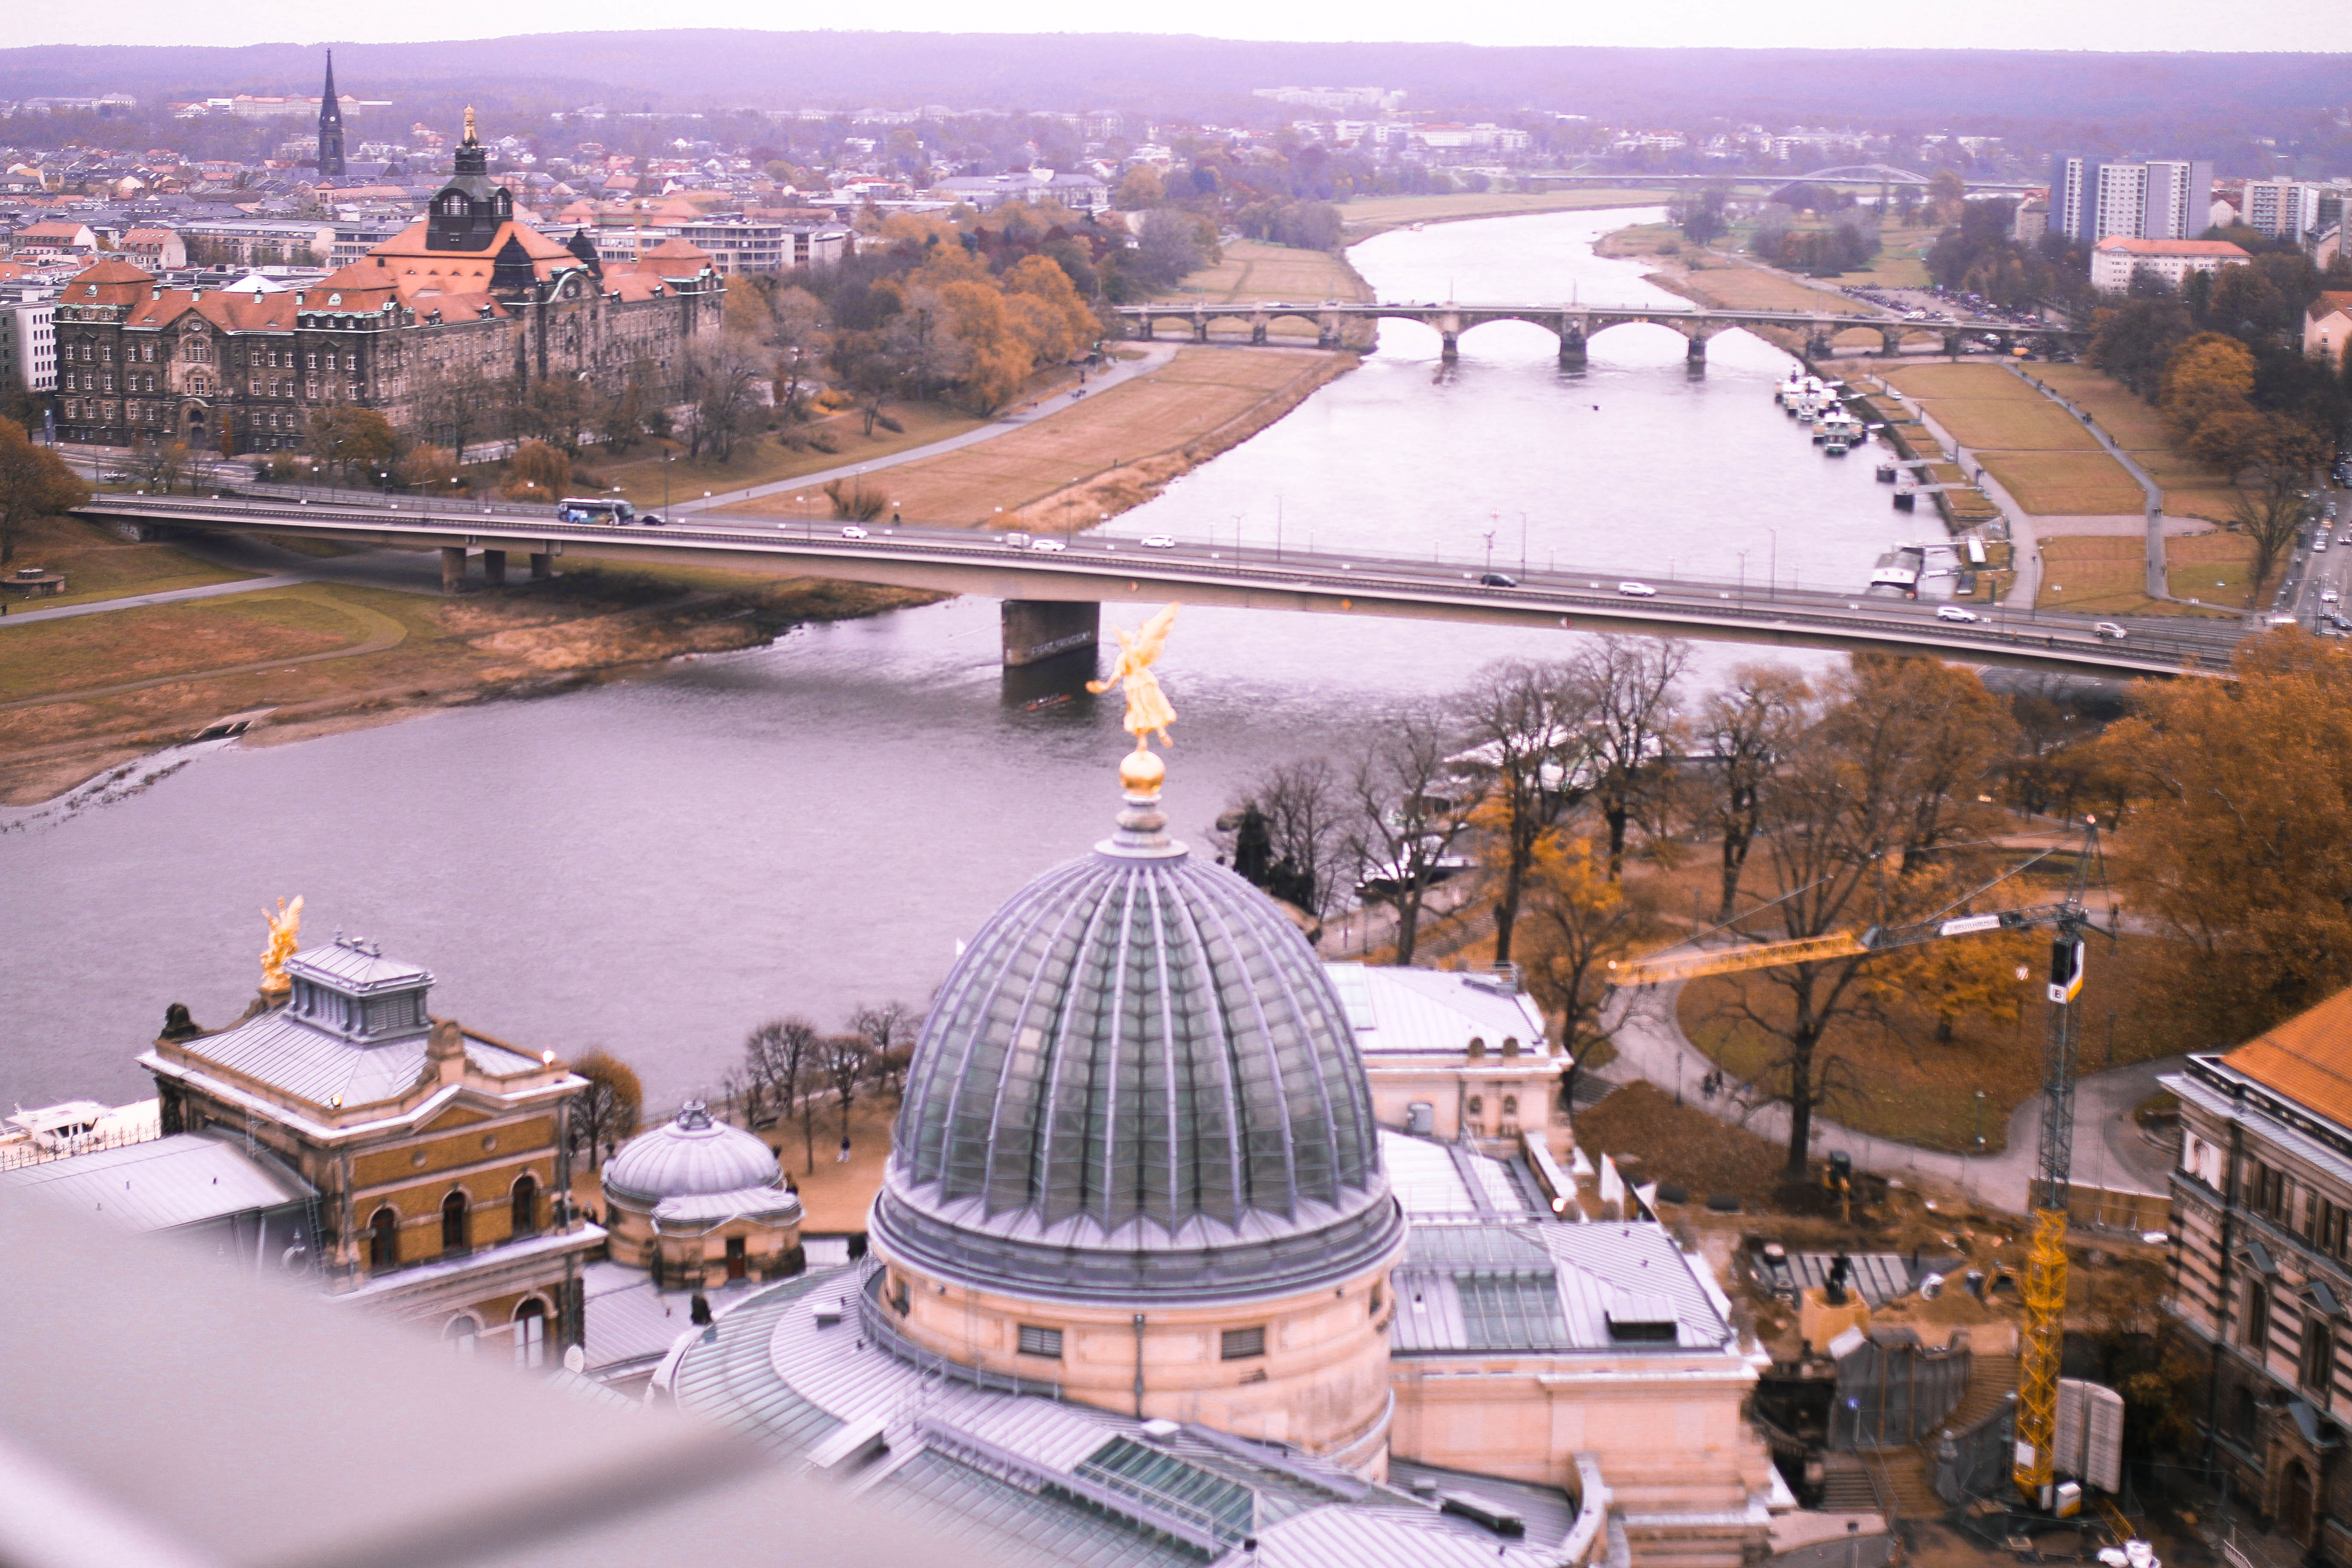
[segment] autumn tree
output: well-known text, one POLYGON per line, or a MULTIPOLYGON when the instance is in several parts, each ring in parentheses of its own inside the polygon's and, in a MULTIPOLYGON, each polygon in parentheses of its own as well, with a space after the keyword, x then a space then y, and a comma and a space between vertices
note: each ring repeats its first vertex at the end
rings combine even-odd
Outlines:
POLYGON ((1166 198, 1164 184, 1158 171, 1147 164, 1138 164, 1126 172, 1112 195, 1113 206, 1121 211, 1142 211, 1159 206, 1166 198))
POLYGON ((1574 668, 1563 664, 1512 661, 1488 668, 1457 700, 1469 744, 1468 757, 1485 788, 1478 816, 1496 874, 1496 962, 1509 963, 1522 892, 1539 840, 1571 798, 1571 779, 1583 761, 1591 719, 1591 692, 1574 668))
POLYGON ((1677 640, 1612 636, 1601 638, 1578 663, 1577 679, 1590 717, 1585 737, 1591 780, 1591 799, 1606 826, 1609 871, 1612 880, 1621 877, 1630 825, 1649 818, 1664 799, 1682 726, 1677 684, 1688 660, 1688 646, 1677 640))
POLYGON ((538 440, 524 440, 517 446, 509 461, 509 480, 503 492, 510 500, 549 501, 562 498, 572 485, 572 462, 569 456, 558 448, 538 440))
POLYGON ((24 426, 0 418, 0 565, 13 562, 20 537, 27 525, 37 517, 61 513, 88 502, 91 490, 52 449, 31 441, 24 426))
POLYGON ((803 419, 814 384, 814 374, 831 347, 831 320, 823 303, 803 288, 794 285, 777 289, 769 300, 770 321, 769 334, 779 353, 779 408, 791 419, 803 419))
POLYGON ((314 462, 331 471, 378 471, 389 466, 398 450, 397 437, 388 419, 376 410, 337 405, 317 409, 310 414, 306 433, 308 449, 314 462))
POLYGON ((1458 734, 1448 711, 1435 703, 1415 703, 1393 713, 1356 759, 1348 784, 1353 809, 1349 845, 1363 879, 1379 884, 1396 914, 1395 963, 1409 965, 1415 951, 1424 900, 1475 808, 1477 792, 1462 779, 1451 759, 1458 748, 1458 734))
POLYGON ((1712 821, 1720 840, 1720 895, 1717 921, 1732 921, 1746 865, 1762 822, 1764 791, 1775 767, 1807 720, 1811 691, 1799 673, 1781 666, 1743 665, 1734 670, 1729 684, 1708 694, 1694 720, 1694 740, 1707 756, 1708 800, 1704 815, 1712 821))
POLYGON ((459 475, 454 455, 448 448, 427 443, 417 443, 399 458, 394 465, 394 477, 404 486, 424 493, 446 493, 459 475))
POLYGON ((2242 645, 2233 665, 2236 679, 2145 683, 2134 689, 2135 714, 2109 729, 2101 744, 2135 786, 2135 819, 2120 865, 2132 911, 2162 931, 2171 995, 2198 1013, 2211 1039, 2243 1040, 2352 983, 2352 861, 2341 853, 2352 827, 2352 652, 2344 646, 2284 628, 2242 645))
POLYGON ((1564 828, 1546 829, 1534 847, 1526 889, 1525 931, 1518 961, 1529 993, 1555 1021, 1556 1041, 1570 1058, 1570 1075, 1562 1089, 1572 1098, 1574 1076, 1585 1054, 1608 1037, 1601 1019, 1610 994, 1610 966, 1652 943, 1660 931, 1649 888, 1612 878, 1590 837, 1572 836, 1564 828))
POLYGON ((637 1131, 644 1094, 635 1071, 598 1047, 569 1064, 571 1072, 586 1080, 587 1088, 575 1098, 569 1124, 573 1152, 587 1153, 591 1172, 601 1168, 601 1161, 637 1131))
POLYGON ((2255 379, 2255 361, 2251 352, 2234 338, 2209 331, 2189 338, 2174 350, 2166 363, 2158 390, 2158 405, 2163 412, 2168 442, 2178 450, 2232 475, 2246 464, 2253 429, 2259 420, 2251 399, 2255 379))

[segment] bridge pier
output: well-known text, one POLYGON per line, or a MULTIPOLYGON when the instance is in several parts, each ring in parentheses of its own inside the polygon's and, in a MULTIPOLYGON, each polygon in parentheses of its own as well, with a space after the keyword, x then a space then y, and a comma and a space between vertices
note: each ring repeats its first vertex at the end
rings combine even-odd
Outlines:
POLYGON ((1458 331, 1449 329, 1442 329, 1441 333, 1442 343, 1441 360, 1449 363, 1458 360, 1458 331))
POLYGON ((1099 640, 1100 604, 1093 602, 1036 601, 1008 599, 1001 603, 1003 664, 1008 668, 1017 668, 1083 650, 1091 651, 1099 640))
POLYGON ((1210 342, 1209 327, 1205 319, 1196 318, 1193 323, 1193 337, 1196 343, 1205 344, 1210 342))
POLYGON ((1686 352, 1686 365, 1693 370, 1704 370, 1707 357, 1707 343, 1712 333, 1700 331, 1689 332, 1686 352))
POLYGON ((552 552, 543 551, 530 553, 528 557, 530 578, 533 581, 544 581, 551 579, 554 574, 552 565, 552 552))
POLYGON ((445 594, 454 595, 462 592, 465 584, 467 572, 467 550, 461 547, 444 547, 440 549, 442 588, 445 594))
POLYGON ((1962 334, 1958 332, 1947 332, 1942 334, 1945 356, 1955 359, 1962 357, 1964 351, 1964 339, 1962 334))
POLYGON ((484 573, 486 584, 492 587, 502 587, 506 582, 507 552, 503 550, 485 550, 483 553, 484 573))
POLYGON ((1588 364, 1588 345, 1585 332, 1577 326, 1563 321, 1557 329, 1559 336, 1559 366, 1563 369, 1583 369, 1588 364))
POLYGON ((1262 312, 1252 316, 1250 342, 1255 346, 1263 346, 1268 342, 1269 318, 1262 312))
POLYGON ((1339 318, 1328 313, 1318 316, 1318 348, 1326 350, 1336 350, 1341 347, 1343 328, 1339 318))
POLYGON ((1134 319, 1134 325, 1137 330, 1137 335, 1147 341, 1153 340, 1155 333, 1156 319, 1146 313, 1134 319))
POLYGON ((1878 357, 1894 358, 1900 356, 1902 334, 1900 330, 1881 329, 1882 348, 1878 357))

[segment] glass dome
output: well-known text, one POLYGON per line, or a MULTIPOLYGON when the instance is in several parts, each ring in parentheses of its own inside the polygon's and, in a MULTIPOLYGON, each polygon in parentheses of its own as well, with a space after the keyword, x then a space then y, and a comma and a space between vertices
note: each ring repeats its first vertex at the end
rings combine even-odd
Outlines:
POLYGON ((954 1277, 1039 1295, 1221 1292, 1303 1288, 1367 1268, 1394 1244, 1402 1222, 1381 1173, 1369 1089, 1344 1007, 1310 945, 1274 901, 1226 868, 1200 863, 1160 836, 1158 811, 1129 809, 1118 837, 1036 879, 995 913, 968 946, 943 985, 916 1048, 874 1228, 885 1247, 954 1277))
POLYGON ((777 1156, 757 1135, 712 1120, 700 1101, 688 1101, 673 1121, 633 1139, 603 1168, 602 1180, 606 1194, 647 1207, 672 1197, 724 1194, 782 1184, 777 1156))

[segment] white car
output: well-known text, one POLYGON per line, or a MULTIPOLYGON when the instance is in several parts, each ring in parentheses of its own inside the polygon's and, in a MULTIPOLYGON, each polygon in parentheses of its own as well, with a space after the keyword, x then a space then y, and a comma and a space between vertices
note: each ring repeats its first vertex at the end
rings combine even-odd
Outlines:
POLYGON ((1937 607, 1936 616, 1939 621, 1972 624, 1979 622, 1980 617, 1974 613, 1956 605, 1945 605, 1937 607))
POLYGON ((1058 538, 1040 538, 1034 541, 1030 547, 1034 552, 1061 552, 1066 550, 1066 542, 1058 538))
POLYGON ((868 531, 862 527, 853 524, 840 529, 840 537, 846 540, 863 540, 869 537, 868 531))
POLYGON ((1171 536, 1161 534, 1155 534, 1141 538, 1139 542, 1142 547, 1155 549, 1173 549, 1177 542, 1171 536))
POLYGON ((2336 590, 2329 589, 2323 592, 2320 596, 2320 601, 2324 604, 2333 605, 2340 602, 2340 595, 2336 590))
POLYGON ((2101 621, 2095 624, 2093 630, 2095 636, 2103 638, 2119 640, 2126 638, 2128 635, 2126 628, 2116 623, 2109 621, 2101 621))
POLYGON ((1658 590, 1648 584, 1636 581, 1622 581, 1617 586, 1617 593, 1622 596, 1655 597, 1658 590))

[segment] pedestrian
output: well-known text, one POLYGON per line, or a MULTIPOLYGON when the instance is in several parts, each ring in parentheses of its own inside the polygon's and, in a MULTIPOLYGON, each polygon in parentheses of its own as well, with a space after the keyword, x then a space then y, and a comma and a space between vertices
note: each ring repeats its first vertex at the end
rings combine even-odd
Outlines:
POLYGON ((836 1163, 846 1163, 851 1159, 852 1144, 850 1138, 845 1134, 841 1141, 836 1157, 836 1163))

